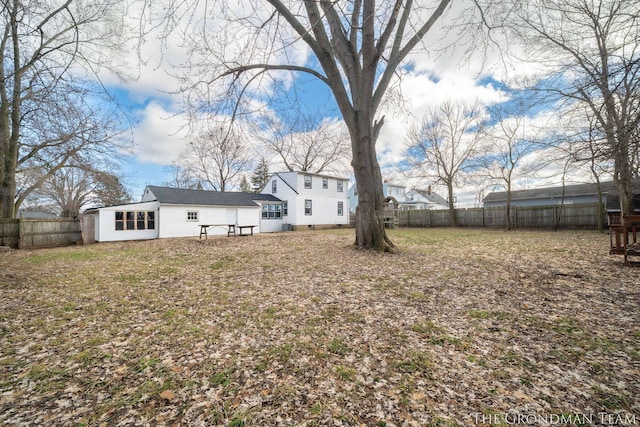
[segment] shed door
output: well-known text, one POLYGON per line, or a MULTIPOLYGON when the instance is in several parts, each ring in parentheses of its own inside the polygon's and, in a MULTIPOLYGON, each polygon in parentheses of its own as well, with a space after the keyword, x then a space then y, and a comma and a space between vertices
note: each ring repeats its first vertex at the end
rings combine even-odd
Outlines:
POLYGON ((230 224, 237 224, 238 212, 238 210, 236 209, 227 209, 227 223, 230 224))

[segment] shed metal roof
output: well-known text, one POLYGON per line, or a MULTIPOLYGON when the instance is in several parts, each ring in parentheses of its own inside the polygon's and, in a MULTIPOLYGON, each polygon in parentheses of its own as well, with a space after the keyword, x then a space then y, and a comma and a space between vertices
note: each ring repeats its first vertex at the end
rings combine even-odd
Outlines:
MULTIPOLYGON (((552 199, 566 197, 564 198, 583 196, 597 195, 597 187, 595 183, 587 184, 567 185, 563 188, 563 186, 511 191, 511 201, 521 200, 544 199, 552 199)), ((505 190, 500 192, 494 192, 490 193, 483 199, 485 203, 490 202, 499 202, 506 201, 507 195, 505 190)), ((614 187, 612 182, 601 182, 603 193, 609 193, 614 187)))

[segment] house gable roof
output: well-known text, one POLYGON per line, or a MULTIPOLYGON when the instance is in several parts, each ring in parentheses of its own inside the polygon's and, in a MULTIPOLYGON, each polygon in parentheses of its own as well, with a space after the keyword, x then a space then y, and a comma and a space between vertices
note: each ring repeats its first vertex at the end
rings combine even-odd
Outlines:
POLYGON ((274 173, 272 177, 272 178, 275 177, 281 178, 279 179, 297 195, 298 194, 299 194, 297 190, 288 183, 286 179, 285 179, 278 173, 274 173))
POLYGON ((161 204, 190 205, 221 206, 248 207, 257 207, 256 201, 268 201, 281 202, 281 200, 274 196, 269 194, 263 194, 236 192, 222 192, 203 190, 182 189, 166 187, 152 186, 146 187, 152 192, 156 199, 161 204))
POLYGON ((414 188, 407 192, 408 197, 411 197, 411 201, 420 202, 424 202, 438 205, 447 206, 447 202, 445 198, 436 193, 429 190, 425 190, 414 188), (416 193, 418 197, 413 196, 416 193))

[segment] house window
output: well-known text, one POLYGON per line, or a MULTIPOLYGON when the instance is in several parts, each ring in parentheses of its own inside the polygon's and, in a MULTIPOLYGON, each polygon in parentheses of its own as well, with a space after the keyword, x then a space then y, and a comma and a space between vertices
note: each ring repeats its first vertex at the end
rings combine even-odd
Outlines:
POLYGON ((283 216, 287 216, 288 214, 288 201, 284 201, 283 204, 283 208, 282 206, 283 212, 283 216))
POLYGON ((313 200, 305 199, 305 215, 309 215, 308 216, 312 215, 312 201, 313 200))
POLYGON ((357 185, 354 185, 354 196, 357 196, 358 194, 357 185))
POLYGON ((261 215, 263 219, 278 219, 282 218, 282 204, 266 204, 266 203, 262 205, 262 215, 261 215))
POLYGON ((151 211, 115 211, 115 230, 121 231, 124 230, 136 230, 155 229, 155 212, 151 211))
POLYGON ((339 192, 343 192, 343 182, 342 180, 338 180, 337 183, 337 191, 339 192))
POLYGON ((341 202, 337 202, 337 212, 338 216, 343 216, 343 202, 339 201, 341 202))
POLYGON ((323 178, 322 183, 323 183, 322 186, 323 184, 323 189, 328 189, 328 178, 323 178))
POLYGON ((309 175, 305 175, 304 178, 304 188, 307 189, 311 189, 312 187, 312 177, 309 175))
POLYGON ((278 193, 277 192, 277 180, 274 179, 272 182, 272 194, 278 193))
POLYGON ((187 221, 198 221, 198 211, 188 211, 187 214, 187 221))

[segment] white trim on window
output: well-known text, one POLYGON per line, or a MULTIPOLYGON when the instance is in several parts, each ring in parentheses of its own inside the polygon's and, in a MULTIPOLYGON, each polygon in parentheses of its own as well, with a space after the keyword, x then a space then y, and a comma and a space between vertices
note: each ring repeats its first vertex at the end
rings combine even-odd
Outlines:
POLYGON ((186 221, 191 222, 197 222, 199 218, 199 212, 197 211, 187 211, 186 214, 186 221))

